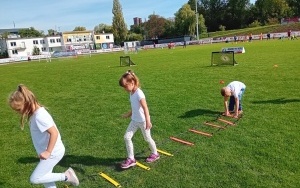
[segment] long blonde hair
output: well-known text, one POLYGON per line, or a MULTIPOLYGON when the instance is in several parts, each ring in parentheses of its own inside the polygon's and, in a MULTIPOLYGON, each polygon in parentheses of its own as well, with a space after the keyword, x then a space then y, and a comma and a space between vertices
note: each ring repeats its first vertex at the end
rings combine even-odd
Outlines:
POLYGON ((22 131, 24 128, 24 124, 27 117, 27 120, 31 117, 36 109, 37 106, 41 106, 38 102, 35 96, 25 85, 21 84, 19 86, 18 84, 17 90, 12 93, 9 97, 9 101, 8 102, 11 108, 16 111, 19 111, 21 115, 21 116, 20 122, 21 126, 22 131))
POLYGON ((138 78, 132 70, 128 70, 127 72, 122 75, 119 81, 119 85, 122 87, 123 87, 127 84, 125 83, 131 82, 133 81, 135 85, 135 86, 139 88, 140 86, 139 78, 138 78))

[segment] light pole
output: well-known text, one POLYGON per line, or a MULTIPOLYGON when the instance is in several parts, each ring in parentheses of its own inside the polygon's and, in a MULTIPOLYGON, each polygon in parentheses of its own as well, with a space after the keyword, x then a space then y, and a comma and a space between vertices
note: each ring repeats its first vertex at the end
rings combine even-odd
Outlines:
POLYGON ((196 21, 196 28, 197 36, 197 40, 199 40, 199 30, 198 25, 199 25, 198 21, 198 17, 197 6, 197 0, 195 0, 195 4, 196 8, 195 6, 196 21))

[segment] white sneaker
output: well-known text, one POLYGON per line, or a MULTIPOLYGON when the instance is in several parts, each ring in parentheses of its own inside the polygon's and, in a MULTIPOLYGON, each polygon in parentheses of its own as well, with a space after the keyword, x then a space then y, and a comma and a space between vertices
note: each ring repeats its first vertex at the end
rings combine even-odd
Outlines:
POLYGON ((66 175, 68 179, 67 178, 67 182, 71 183, 72 185, 77 186, 79 185, 79 181, 74 171, 70 166, 69 168, 66 172, 65 170, 65 175, 66 175))

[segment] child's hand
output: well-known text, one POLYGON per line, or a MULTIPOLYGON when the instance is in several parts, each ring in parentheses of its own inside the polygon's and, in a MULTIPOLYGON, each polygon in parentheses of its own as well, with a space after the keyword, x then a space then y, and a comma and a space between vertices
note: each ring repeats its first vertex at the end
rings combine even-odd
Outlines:
POLYGON ((233 118, 238 118, 238 114, 234 114, 233 118))
POLYGON ((41 159, 46 160, 50 157, 51 153, 47 151, 45 151, 43 152, 39 155, 40 160, 41 159))
POLYGON ((146 121, 146 130, 153 128, 152 127, 152 123, 151 122, 147 123, 146 121))
POLYGON ((230 116, 232 115, 228 112, 225 112, 221 114, 224 116, 230 116))

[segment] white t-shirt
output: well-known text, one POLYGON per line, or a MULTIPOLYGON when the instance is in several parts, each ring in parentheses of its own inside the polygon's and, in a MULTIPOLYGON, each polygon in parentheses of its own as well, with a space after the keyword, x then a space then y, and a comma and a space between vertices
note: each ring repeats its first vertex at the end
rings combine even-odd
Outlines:
POLYGON ((237 98, 238 98, 238 96, 241 91, 241 90, 246 88, 245 84, 239 81, 234 81, 230 83, 226 86, 229 87, 232 92, 234 97, 237 98))
POLYGON ((140 103, 141 98, 142 99, 145 99, 145 96, 143 92, 139 87, 133 94, 130 94, 130 99, 132 111, 132 114, 131 119, 137 122, 145 122, 145 116, 144 111, 140 103))
MULTIPOLYGON (((49 141, 50 136, 47 130, 53 126, 57 127, 56 126, 55 123, 52 118, 50 114, 48 113, 44 107, 39 107, 30 118, 30 130, 33 143, 34 146, 38 155, 45 151, 47 148, 49 141)), ((61 139, 60 133, 58 131, 58 137, 56 143, 52 152, 54 155, 56 151, 61 151, 59 150, 64 149, 64 146, 61 139)))

